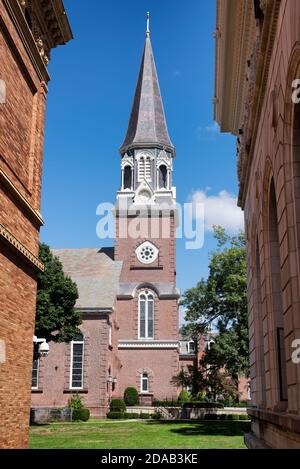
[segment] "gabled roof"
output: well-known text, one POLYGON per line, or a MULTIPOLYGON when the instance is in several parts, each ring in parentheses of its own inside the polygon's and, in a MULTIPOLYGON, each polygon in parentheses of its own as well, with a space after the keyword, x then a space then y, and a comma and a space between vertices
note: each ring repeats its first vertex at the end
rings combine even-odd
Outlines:
POLYGON ((174 153, 174 148, 169 136, 166 121, 156 68, 154 57, 149 34, 147 35, 142 60, 138 81, 137 85, 127 133, 125 140, 120 149, 122 154, 131 148, 153 146, 165 147, 174 153))
POLYGON ((53 254, 59 258, 62 263, 64 272, 77 284, 79 296, 75 306, 80 310, 93 310, 104 311, 112 308, 116 297, 122 265, 122 261, 114 261, 114 248, 94 248, 90 249, 52 249, 53 254))

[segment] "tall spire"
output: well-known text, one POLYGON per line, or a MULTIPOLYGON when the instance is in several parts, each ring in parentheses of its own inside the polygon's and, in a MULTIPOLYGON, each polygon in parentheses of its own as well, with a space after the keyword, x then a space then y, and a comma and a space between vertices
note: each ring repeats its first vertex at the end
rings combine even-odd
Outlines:
POLYGON ((128 150, 134 148, 139 148, 156 147, 168 149, 173 155, 175 151, 169 136, 164 111, 154 57, 150 37, 150 16, 148 12, 147 19, 146 40, 133 105, 130 118, 126 137, 119 151, 123 154, 128 150))

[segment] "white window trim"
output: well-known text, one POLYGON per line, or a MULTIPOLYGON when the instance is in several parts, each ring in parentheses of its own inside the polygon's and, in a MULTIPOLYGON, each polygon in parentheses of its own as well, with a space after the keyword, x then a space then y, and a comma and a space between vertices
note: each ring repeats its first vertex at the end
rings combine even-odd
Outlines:
POLYGON ((109 347, 112 347, 112 326, 110 323, 109 328, 109 347))
POLYGON ((73 390, 82 390, 84 386, 83 378, 84 376, 84 361, 85 349, 84 340, 80 341, 72 341, 71 344, 71 353, 70 368, 70 372, 69 389, 73 390), (82 352, 82 374, 81 378, 82 386, 80 387, 76 387, 72 386, 73 370, 73 345, 75 344, 81 344, 83 345, 82 352))
POLYGON ((144 290, 140 292, 138 299, 138 339, 141 340, 154 340, 155 332, 154 334, 154 329, 155 309, 155 300, 154 295, 151 290, 144 290), (145 312, 145 337, 141 337, 140 332, 140 319, 141 315, 140 308, 140 297, 143 295, 147 296, 146 297, 145 312), (152 298, 153 306, 153 335, 150 337, 148 334, 148 313, 147 298, 150 294, 151 295, 153 299, 152 298))
POLYGON ((32 391, 33 390, 35 390, 39 389, 39 377, 40 365, 40 361, 41 360, 37 359, 38 364, 37 371, 37 386, 31 386, 32 391))
POLYGON ((140 379, 140 392, 143 394, 149 394, 149 374, 145 372, 143 372, 142 374, 141 372, 140 379), (143 380, 144 380, 147 379, 147 391, 143 390, 143 380), (147 374, 147 378, 146 378, 142 375, 147 374))

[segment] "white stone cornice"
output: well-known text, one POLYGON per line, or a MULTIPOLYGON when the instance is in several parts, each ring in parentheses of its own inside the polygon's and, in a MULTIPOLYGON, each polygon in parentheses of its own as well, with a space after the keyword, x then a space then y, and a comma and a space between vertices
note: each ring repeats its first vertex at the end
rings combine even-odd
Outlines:
POLYGON ((118 343, 118 349, 174 349, 178 350, 179 346, 179 341, 167 340, 119 340, 118 343))
POLYGON ((253 9, 253 0, 217 0, 217 21, 216 30, 219 34, 216 38, 215 69, 214 119, 220 124, 221 131, 229 131, 236 135, 243 122, 244 111, 248 88, 248 84, 246 79, 247 69, 247 62, 251 56, 253 43, 256 35, 256 24, 253 9))

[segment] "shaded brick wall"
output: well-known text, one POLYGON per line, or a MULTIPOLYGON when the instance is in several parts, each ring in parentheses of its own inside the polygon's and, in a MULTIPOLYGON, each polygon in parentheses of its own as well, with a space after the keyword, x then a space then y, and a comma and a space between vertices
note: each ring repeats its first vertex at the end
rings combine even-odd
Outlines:
MULTIPOLYGON (((49 75, 40 56, 19 4, 18 0, 0 0, 0 79, 4 81, 6 86, 6 101, 0 105, 0 336, 2 353, 0 367, 0 448, 22 448, 27 446, 30 404, 31 377, 36 295, 37 265, 39 229, 43 222, 39 213, 40 204, 46 97, 49 75)), ((42 8, 41 3, 36 2, 33 7, 42 8)))
POLYGON ((299 258, 299 226, 297 225, 299 209, 299 196, 297 192, 299 181, 293 155, 293 116, 295 109, 292 100, 292 81, 300 76, 300 52, 299 48, 300 26, 298 20, 300 16, 300 2, 296 0, 283 0, 280 4, 277 26, 275 33, 268 78, 255 140, 254 156, 251 166, 245 205, 245 214, 248 250, 248 294, 249 316, 250 357, 253 404, 266 414, 253 413, 253 433, 272 447, 285 448, 300 447, 300 434, 291 430, 293 418, 300 415, 300 367, 291 362, 293 340, 300 337, 300 321, 299 310, 300 306, 299 281, 300 277, 299 258), (276 299, 277 289, 280 293, 283 313, 284 343, 287 366, 287 374, 288 399, 284 402, 280 397, 276 317, 278 313, 279 305, 276 299), (271 179, 274 181, 277 218, 280 268, 275 271, 273 239, 269 236, 269 211, 271 179), (288 415, 288 419, 277 420, 276 412, 288 415))

